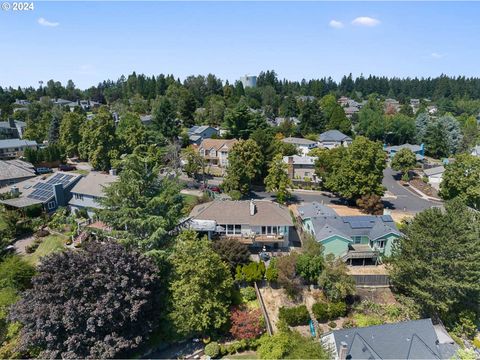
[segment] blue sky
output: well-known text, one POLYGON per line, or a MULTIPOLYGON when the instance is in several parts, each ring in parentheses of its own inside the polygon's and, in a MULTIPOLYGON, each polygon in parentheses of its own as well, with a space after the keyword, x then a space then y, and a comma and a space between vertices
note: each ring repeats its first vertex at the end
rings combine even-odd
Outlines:
POLYGON ((332 76, 335 80, 351 72, 354 76, 371 74, 401 77, 450 75, 480 76, 480 21, 480 3, 416 2, 177 2, 37 2, 33 12, 0 11, 0 86, 37 86, 39 80, 47 81, 52 78, 64 82, 71 78, 80 89, 91 86, 105 79, 117 79, 134 71, 147 74, 171 73, 182 79, 188 75, 213 73, 222 78, 232 81, 244 74, 258 74, 261 70, 274 69, 281 78, 297 80, 332 76))

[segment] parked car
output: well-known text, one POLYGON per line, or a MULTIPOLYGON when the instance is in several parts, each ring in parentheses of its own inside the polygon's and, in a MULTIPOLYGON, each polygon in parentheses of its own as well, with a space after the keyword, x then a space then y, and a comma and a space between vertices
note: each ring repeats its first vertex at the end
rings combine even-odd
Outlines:
POLYGON ((38 175, 51 173, 54 171, 50 168, 46 167, 39 167, 35 169, 35 170, 38 175))
POLYGON ((59 165, 58 169, 61 171, 72 171, 78 169, 75 166, 67 164, 63 164, 59 165))
POLYGON ((206 185, 201 185, 200 188, 200 190, 205 191, 205 190, 209 190, 216 193, 221 193, 221 189, 217 186, 210 185, 204 186, 206 185))

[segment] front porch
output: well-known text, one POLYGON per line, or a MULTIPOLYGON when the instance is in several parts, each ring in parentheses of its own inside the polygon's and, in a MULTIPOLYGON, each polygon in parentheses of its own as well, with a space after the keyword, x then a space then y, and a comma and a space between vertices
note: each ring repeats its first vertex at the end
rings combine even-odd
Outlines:
POLYGON ((378 265, 380 261, 379 255, 378 251, 374 250, 367 244, 350 244, 348 250, 339 257, 350 266, 359 266, 378 265))

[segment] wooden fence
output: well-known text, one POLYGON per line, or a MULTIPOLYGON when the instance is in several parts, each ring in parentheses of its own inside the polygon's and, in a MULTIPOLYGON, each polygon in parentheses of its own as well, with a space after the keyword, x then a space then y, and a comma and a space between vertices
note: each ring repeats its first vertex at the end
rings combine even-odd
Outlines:
POLYGON ((356 286, 363 287, 389 287, 390 283, 388 275, 352 275, 355 281, 356 285, 356 286))
POLYGON ((267 332, 271 337, 273 334, 273 332, 269 316, 264 303, 263 298, 259 290, 256 282, 254 282, 254 286, 258 301, 259 301, 261 311, 265 320, 266 327, 267 331, 267 332))

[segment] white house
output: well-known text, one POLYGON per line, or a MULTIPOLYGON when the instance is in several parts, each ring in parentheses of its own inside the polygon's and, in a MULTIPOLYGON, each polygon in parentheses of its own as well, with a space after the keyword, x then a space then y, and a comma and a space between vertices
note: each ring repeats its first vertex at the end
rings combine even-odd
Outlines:
POLYGON ((311 150, 317 147, 317 143, 314 141, 308 139, 292 137, 288 137, 281 140, 281 141, 285 143, 294 145, 299 151, 300 155, 303 156, 307 156, 310 151, 311 150))
POLYGON ((289 212, 287 208, 271 201, 264 200, 252 201, 237 201, 217 200, 212 202, 202 204, 195 206, 190 214, 190 227, 197 231, 207 234, 209 238, 236 238, 242 243, 257 247, 270 246, 274 248, 285 248, 289 246, 289 236, 293 223, 289 212))
POLYGON ((71 190, 72 197, 69 203, 72 212, 76 212, 82 209, 86 209, 89 217, 93 217, 95 210, 101 208, 101 205, 97 201, 104 196, 104 189, 119 178, 112 172, 110 174, 106 174, 92 171, 86 176, 81 179, 71 190))
POLYGON ((429 182, 434 188, 439 189, 440 184, 442 181, 445 170, 444 166, 439 166, 432 168, 428 169, 424 169, 424 172, 427 177, 429 182))

